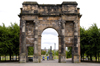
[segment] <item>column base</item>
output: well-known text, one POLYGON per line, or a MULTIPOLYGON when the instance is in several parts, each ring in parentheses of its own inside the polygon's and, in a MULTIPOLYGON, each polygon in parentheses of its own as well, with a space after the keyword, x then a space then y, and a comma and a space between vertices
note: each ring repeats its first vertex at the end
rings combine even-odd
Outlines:
POLYGON ((78 55, 74 55, 73 58, 73 63, 80 63, 80 58, 79 60, 80 56, 78 55))
POLYGON ((26 54, 25 53, 21 53, 20 55, 20 59, 19 62, 22 63, 26 63, 26 54))
POLYGON ((41 56, 34 55, 33 58, 33 63, 40 63, 41 61, 41 56))
POLYGON ((62 63, 66 63, 66 56, 64 55, 59 55, 59 61, 57 62, 62 63))

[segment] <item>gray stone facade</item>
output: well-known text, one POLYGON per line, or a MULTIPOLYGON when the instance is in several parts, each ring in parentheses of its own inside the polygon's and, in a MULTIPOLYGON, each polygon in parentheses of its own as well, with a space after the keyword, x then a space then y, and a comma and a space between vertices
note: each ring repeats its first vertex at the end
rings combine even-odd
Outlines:
POLYGON ((27 47, 32 46, 30 47, 34 47, 34 51, 33 60, 34 63, 38 63, 41 62, 41 35, 44 29, 45 30, 47 28, 52 28, 56 30, 58 32, 59 36, 58 35, 59 39, 59 58, 58 62, 62 63, 67 61, 64 60, 66 60, 65 47, 72 47, 72 61, 73 63, 80 62, 80 20, 81 14, 80 16, 79 8, 77 8, 77 5, 79 5, 75 2, 64 2, 61 4, 39 4, 36 2, 23 2, 23 7, 21 9, 21 13, 19 14, 20 20, 20 45, 19 49, 20 48, 19 52, 20 56, 19 62, 27 62, 28 60, 27 61, 28 57, 28 54, 27 47))

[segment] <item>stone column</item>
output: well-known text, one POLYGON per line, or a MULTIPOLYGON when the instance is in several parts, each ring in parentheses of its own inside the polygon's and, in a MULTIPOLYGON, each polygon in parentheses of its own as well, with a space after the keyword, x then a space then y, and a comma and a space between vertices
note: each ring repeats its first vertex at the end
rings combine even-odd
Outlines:
POLYGON ((74 63, 78 63, 79 61, 79 56, 80 58, 79 54, 80 56, 78 49, 79 51, 80 46, 77 45, 79 45, 78 40, 79 40, 78 37, 78 20, 77 20, 75 21, 74 22, 74 43, 72 49, 72 62, 74 63))
POLYGON ((39 58, 38 57, 40 63, 41 61, 41 35, 39 35, 38 38, 38 56, 39 58))
POLYGON ((66 62, 66 58, 65 49, 65 25, 64 21, 61 21, 61 27, 60 32, 61 30, 60 34, 61 34, 59 37, 59 52, 60 50, 59 55, 59 62, 64 63, 66 62))
POLYGON ((59 36, 58 35, 59 39, 59 58, 58 62, 60 63, 61 61, 61 37, 59 36))
POLYGON ((34 38, 34 50, 33 61, 34 63, 38 63, 39 62, 38 51, 38 26, 39 25, 35 24, 35 31, 34 35, 35 33, 34 38))
POLYGON ((57 62, 64 63, 66 62, 66 58, 65 49, 64 42, 64 38, 63 37, 59 37, 59 61, 57 62))
POLYGON ((21 63, 25 63, 26 61, 26 41, 25 28, 26 21, 22 20, 20 20, 20 51, 19 49, 20 54, 19 57, 20 55, 19 62, 21 63))

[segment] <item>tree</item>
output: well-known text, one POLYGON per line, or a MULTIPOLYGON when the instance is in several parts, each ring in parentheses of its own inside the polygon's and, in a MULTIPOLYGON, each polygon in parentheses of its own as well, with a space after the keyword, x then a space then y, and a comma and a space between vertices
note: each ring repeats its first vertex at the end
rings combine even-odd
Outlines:
POLYGON ((81 50, 81 58, 82 56, 84 61, 84 54, 88 56, 86 57, 90 57, 90 61, 92 61, 92 58, 94 55, 97 62, 97 57, 98 55, 98 60, 99 60, 100 46, 100 31, 95 23, 86 30, 85 29, 81 27, 80 30, 81 40, 80 38, 81 50))
POLYGON ((28 47, 28 55, 33 55, 34 53, 34 48, 32 47, 28 47))
POLYGON ((45 50, 41 50, 41 55, 45 55, 46 53, 46 51, 45 50))
POLYGON ((99 40, 100 34, 99 30, 96 24, 95 23, 88 29, 89 33, 89 34, 91 37, 90 42, 91 40, 91 49, 93 53, 91 54, 95 56, 96 62, 97 60, 97 55, 99 52, 100 44, 99 46, 99 42, 100 38, 99 40))
POLYGON ((71 58, 72 56, 72 47, 68 47, 68 51, 66 51, 66 54, 67 58, 71 58))
POLYGON ((0 55, 10 55, 10 61, 11 59, 11 55, 19 55, 19 27, 16 23, 12 24, 11 22, 11 26, 7 27, 5 27, 4 23, 3 26, 0 26, 0 50, 1 54, 0 55))
POLYGON ((19 34, 20 30, 19 32, 19 27, 16 23, 12 24, 11 22, 11 26, 7 27, 8 29, 8 35, 9 33, 8 37, 7 35, 9 43, 8 44, 8 50, 10 57, 10 61, 11 59, 11 55, 17 55, 15 56, 19 55, 19 34))
POLYGON ((84 28, 80 27, 80 38, 81 50, 81 59, 83 56, 83 61, 84 59, 84 54, 86 50, 85 46, 86 42, 86 38, 87 34, 86 30, 84 28))

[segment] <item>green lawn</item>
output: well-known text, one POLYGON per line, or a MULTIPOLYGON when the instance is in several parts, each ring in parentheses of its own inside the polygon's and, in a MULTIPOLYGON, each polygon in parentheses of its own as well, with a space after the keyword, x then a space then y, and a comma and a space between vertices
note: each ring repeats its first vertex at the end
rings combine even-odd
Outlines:
MULTIPOLYGON (((11 60, 10 59, 10 56, 1 56, 1 61, 7 60, 11 60)), ((12 58, 16 59, 16 56, 11 56, 11 58, 12 58)), ((17 60, 18 60, 18 56, 17 55, 17 60)))

